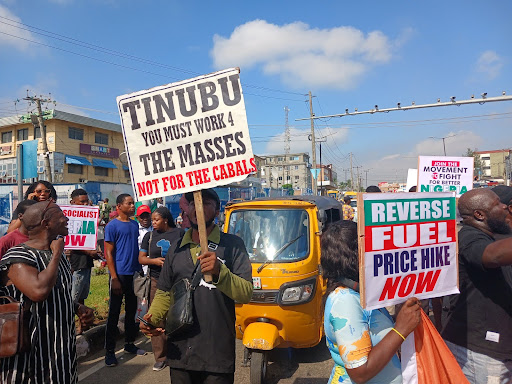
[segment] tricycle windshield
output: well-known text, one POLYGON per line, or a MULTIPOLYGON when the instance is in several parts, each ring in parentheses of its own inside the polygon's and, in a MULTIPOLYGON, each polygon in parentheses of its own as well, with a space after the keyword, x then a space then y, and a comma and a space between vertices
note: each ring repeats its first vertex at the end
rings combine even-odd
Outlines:
POLYGON ((251 263, 286 262, 292 262, 307 258, 309 251, 309 220, 307 212, 302 209, 277 209, 271 210, 256 209, 252 210, 234 210, 230 216, 228 232, 243 238, 251 263))

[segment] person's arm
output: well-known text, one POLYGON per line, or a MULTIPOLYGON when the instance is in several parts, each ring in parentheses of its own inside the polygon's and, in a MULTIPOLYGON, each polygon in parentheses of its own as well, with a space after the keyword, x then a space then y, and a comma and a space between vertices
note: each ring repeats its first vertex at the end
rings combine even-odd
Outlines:
POLYGON ((161 257, 155 258, 149 258, 146 250, 141 249, 139 252, 138 259, 139 264, 144 265, 154 265, 160 267, 162 267, 164 263, 165 259, 165 258, 161 257))
POLYGON ((231 272, 224 264, 220 263, 220 272, 218 276, 218 280, 213 279, 213 284, 224 294, 237 302, 245 304, 245 303, 249 303, 252 297, 253 289, 253 283, 231 272))
POLYGON ((10 281, 27 297, 34 302, 43 302, 49 295, 56 283, 58 272, 58 265, 62 256, 64 247, 64 239, 55 240, 51 243, 52 257, 48 265, 43 271, 39 272, 35 267, 22 263, 11 264, 7 275, 10 281))
MULTIPOLYGON (((418 298, 410 298, 404 304, 398 315, 394 330, 390 330, 386 336, 376 345, 371 347, 366 363, 356 368, 350 369, 347 368, 347 372, 351 379, 355 383, 364 383, 377 375, 389 362, 396 353, 404 340, 397 332, 406 337, 414 330, 421 320, 421 309, 418 298)), ((343 351, 340 349, 340 357, 343 351)))
POLYGON ((512 265, 512 237, 496 241, 486 246, 483 252, 482 259, 482 265, 486 268, 492 269, 502 267, 500 266, 512 265))
POLYGON ((115 259, 113 255, 114 249, 114 244, 109 241, 105 241, 104 244, 105 258, 107 262, 107 266, 110 274, 111 282, 111 288, 114 294, 118 295, 122 295, 122 287, 117 274, 115 262, 115 259))

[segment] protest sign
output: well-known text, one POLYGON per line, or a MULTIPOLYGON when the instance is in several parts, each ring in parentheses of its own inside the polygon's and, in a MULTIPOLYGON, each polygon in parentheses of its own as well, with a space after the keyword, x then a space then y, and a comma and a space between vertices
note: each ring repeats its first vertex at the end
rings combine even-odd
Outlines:
POLYGON ((441 192, 439 193, 406 193, 398 195, 394 193, 366 193, 358 195, 358 228, 360 236, 359 247, 360 263, 361 305, 367 309, 375 309, 403 302, 408 298, 413 296, 420 299, 443 296, 458 293, 457 235, 456 226, 456 204, 454 192, 441 192))
POLYGON ((472 189, 473 185, 473 181, 474 157, 454 157, 432 156, 419 156, 418 163, 418 185, 417 192, 456 192, 457 197, 472 189))
POLYGON ((60 205, 60 207, 66 217, 69 219, 68 224, 68 236, 65 237, 65 249, 74 250, 96 250, 97 246, 97 234, 99 215, 99 206, 67 205, 60 205))
POLYGON ((256 170, 248 128, 244 102, 240 81, 238 67, 203 76, 117 97, 117 101, 134 192, 137 200, 144 200, 220 186, 245 179, 248 175, 256 170))

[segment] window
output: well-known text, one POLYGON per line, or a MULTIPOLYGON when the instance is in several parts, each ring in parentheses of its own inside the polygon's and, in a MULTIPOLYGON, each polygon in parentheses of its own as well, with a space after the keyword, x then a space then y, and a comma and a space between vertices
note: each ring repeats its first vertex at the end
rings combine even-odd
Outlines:
POLYGON ((125 174, 125 178, 130 179, 131 177, 130 172, 129 170, 125 170, 124 172, 125 174))
POLYGON ((41 137, 41 131, 40 127, 34 127, 34 139, 42 138, 41 137))
POLYGON ((279 169, 277 170, 282 171, 283 168, 281 166, 277 168, 279 169))
POLYGON ((280 175, 278 178, 279 181, 282 181, 283 179, 282 175, 281 177, 280 175))
POLYGON ((17 141, 29 140, 28 139, 28 128, 23 128, 25 129, 18 129, 17 134, 17 141))
POLYGON ((297 170, 299 169, 299 166, 295 165, 297 166, 294 166, 294 169, 297 170))
POLYGON ((292 177, 288 175, 286 178, 288 180, 292 179, 290 178, 292 177))
POLYGON ((95 175, 98 176, 108 176, 108 168, 98 167, 94 167, 95 171, 95 175))
POLYGON ((83 174, 83 165, 75 164, 68 164, 68 173, 73 174, 83 174))
POLYGON ((83 140, 84 132, 84 130, 82 129, 71 127, 69 127, 68 130, 68 135, 70 139, 81 140, 83 140))
POLYGON ((485 160, 483 161, 487 160, 490 160, 490 156, 483 156, 482 155, 481 160, 485 160))
POLYGON ((105 134, 96 132, 95 135, 95 143, 99 144, 108 145, 108 134, 105 134))
POLYGON ((2 135, 1 139, 2 143, 7 143, 12 142, 12 131, 7 131, 9 132, 3 132, 2 135))
POLYGON ((282 162, 280 161, 284 161, 284 158, 283 157, 279 157, 278 156, 277 161, 282 162))
POLYGON ((297 156, 292 156, 288 158, 290 159, 288 160, 294 161, 299 160, 299 157, 297 156))
POLYGON ((295 178, 295 180, 299 180, 300 178, 301 177, 296 175, 295 178))

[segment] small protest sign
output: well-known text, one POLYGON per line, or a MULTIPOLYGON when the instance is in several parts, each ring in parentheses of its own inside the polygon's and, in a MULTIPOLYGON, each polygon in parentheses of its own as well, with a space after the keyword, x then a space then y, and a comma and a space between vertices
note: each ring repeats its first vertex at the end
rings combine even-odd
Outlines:
POLYGON ((456 222, 456 204, 454 191, 439 193, 406 193, 402 194, 386 193, 379 194, 371 193, 359 194, 358 199, 358 226, 360 237, 359 245, 360 265, 361 305, 367 309, 375 309, 403 302, 408 298, 414 296, 421 299, 448 295, 458 293, 457 237, 456 222))
POLYGON ((66 217, 69 219, 68 224, 68 236, 65 237, 65 249, 74 250, 95 250, 97 247, 97 234, 99 215, 99 206, 67 205, 60 205, 60 207, 66 217))
POLYGON ((456 192, 457 197, 472 189, 473 185, 473 181, 474 157, 454 157, 432 156, 419 156, 418 163, 418 192, 456 192))
POLYGON ((245 108, 238 67, 187 80, 121 96, 117 100, 131 177, 136 199, 144 200, 219 186, 242 180, 256 170, 248 128, 245 108))

